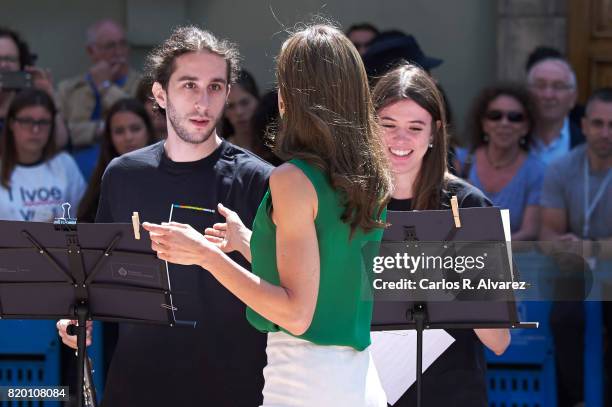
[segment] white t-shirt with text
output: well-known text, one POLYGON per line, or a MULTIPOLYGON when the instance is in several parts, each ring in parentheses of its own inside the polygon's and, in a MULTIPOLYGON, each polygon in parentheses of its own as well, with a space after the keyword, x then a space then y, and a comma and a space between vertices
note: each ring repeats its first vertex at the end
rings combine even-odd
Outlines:
POLYGON ((56 218, 63 216, 62 204, 66 202, 71 204, 70 217, 76 218, 77 208, 86 188, 86 184, 73 158, 65 152, 60 152, 49 160, 38 164, 29 166, 23 165, 18 165, 14 168, 10 181, 10 189, 0 185, 0 220, 38 221, 43 222, 52 221, 56 218))

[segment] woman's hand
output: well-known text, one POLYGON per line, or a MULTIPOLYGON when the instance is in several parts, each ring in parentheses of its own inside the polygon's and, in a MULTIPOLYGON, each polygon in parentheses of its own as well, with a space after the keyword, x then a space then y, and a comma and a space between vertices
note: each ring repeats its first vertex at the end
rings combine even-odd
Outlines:
POLYGON ((250 244, 250 240, 252 232, 245 226, 237 213, 225 207, 219 202, 218 207, 219 213, 227 219, 225 223, 215 223, 212 228, 206 228, 205 233, 205 238, 217 246, 221 250, 226 253, 234 251, 239 251, 249 262, 251 261, 250 244))
POLYGON ((510 333, 508 329, 473 329, 480 340, 480 341, 498 356, 503 354, 510 344, 511 338, 510 333))
POLYGON ((222 254, 219 248, 214 244, 208 241, 204 236, 189 225, 175 222, 167 223, 162 223, 161 225, 145 222, 142 225, 145 230, 149 231, 152 244, 151 247, 156 252, 158 258, 175 264, 186 265, 197 265, 206 268, 217 254, 222 254))

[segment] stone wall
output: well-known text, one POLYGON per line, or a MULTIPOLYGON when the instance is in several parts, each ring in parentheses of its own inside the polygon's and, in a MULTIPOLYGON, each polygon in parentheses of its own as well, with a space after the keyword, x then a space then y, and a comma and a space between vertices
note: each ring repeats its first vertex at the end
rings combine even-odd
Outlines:
POLYGON ((536 47, 542 45, 555 47, 563 53, 567 52, 567 0, 497 0, 497 14, 498 18, 497 31, 497 79, 502 80, 509 80, 522 81, 525 77, 525 63, 530 52, 536 47))

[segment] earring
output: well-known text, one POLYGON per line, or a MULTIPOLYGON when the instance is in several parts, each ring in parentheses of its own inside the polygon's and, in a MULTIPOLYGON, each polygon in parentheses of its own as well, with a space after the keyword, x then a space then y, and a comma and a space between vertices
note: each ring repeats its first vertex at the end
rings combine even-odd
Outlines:
POLYGON ((486 143, 488 143, 489 139, 489 136, 486 134, 484 134, 483 137, 483 141, 486 143))
POLYGON ((519 140, 519 144, 522 146, 525 146, 527 142, 526 137, 524 136, 519 140))
POLYGON ((428 140, 430 141, 428 146, 430 149, 433 148, 433 139, 428 140))

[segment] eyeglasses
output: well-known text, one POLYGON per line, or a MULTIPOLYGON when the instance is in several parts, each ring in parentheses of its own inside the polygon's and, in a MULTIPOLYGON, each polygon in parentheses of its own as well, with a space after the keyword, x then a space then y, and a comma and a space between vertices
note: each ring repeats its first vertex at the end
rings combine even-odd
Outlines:
POLYGON ((116 50, 116 49, 121 50, 125 50, 128 46, 128 44, 126 40, 121 40, 115 42, 115 41, 104 43, 96 43, 96 46, 102 50, 106 52, 108 52, 116 50))
POLYGON ((570 84, 562 82, 554 82, 550 83, 546 82, 532 82, 534 83, 529 83, 529 87, 534 90, 540 91, 544 91, 548 88, 552 89, 553 91, 558 93, 574 89, 574 87, 570 84))
POLYGON ((51 126, 52 122, 51 120, 45 119, 36 120, 30 117, 23 117, 19 118, 12 119, 22 127, 32 131, 36 126, 40 129, 47 129, 51 126))
POLYGON ((487 120, 494 121, 501 121, 505 117, 509 122, 514 123, 520 123, 525 120, 525 116, 522 112, 512 111, 505 112, 500 110, 491 110, 486 112, 484 116, 487 120))
POLYGON ((10 55, 0 55, 0 63, 4 62, 11 63, 19 63, 19 57, 10 55))

